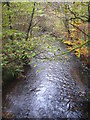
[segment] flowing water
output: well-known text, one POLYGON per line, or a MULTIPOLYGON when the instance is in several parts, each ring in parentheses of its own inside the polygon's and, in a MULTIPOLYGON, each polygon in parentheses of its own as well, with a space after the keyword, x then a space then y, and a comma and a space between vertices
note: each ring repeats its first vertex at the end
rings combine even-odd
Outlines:
MULTIPOLYGON (((10 116, 14 118, 42 118, 42 119, 47 118, 56 119, 54 120, 61 118, 88 118, 87 101, 87 93, 88 89, 87 88, 87 84, 88 78, 86 70, 81 62, 77 59, 73 53, 67 55, 67 57, 63 56, 61 57, 63 58, 57 57, 57 59, 55 60, 47 60, 43 57, 46 55, 50 57, 54 57, 54 55, 52 52, 44 51, 44 52, 38 55, 38 57, 33 59, 33 62, 29 68, 28 66, 28 70, 25 69, 26 74, 26 78, 25 79, 21 79, 10 84, 9 87, 4 90, 3 91, 3 112, 6 116, 6 118, 10 118, 10 116)), ((60 47, 60 50, 57 51, 59 54, 62 50, 65 51, 65 46, 63 46, 63 44, 58 41, 57 40, 54 44, 56 48, 60 47)))

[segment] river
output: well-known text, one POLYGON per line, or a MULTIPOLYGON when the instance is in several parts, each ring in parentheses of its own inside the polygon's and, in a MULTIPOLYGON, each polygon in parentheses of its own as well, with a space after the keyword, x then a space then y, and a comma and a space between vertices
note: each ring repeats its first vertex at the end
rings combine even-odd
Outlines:
MULTIPOLYGON (((57 120, 57 119, 62 118, 88 118, 87 93, 88 89, 87 85, 88 79, 87 73, 87 69, 77 57, 72 53, 68 54, 65 58, 65 55, 60 57, 60 56, 55 57, 55 55, 51 52, 46 49, 46 52, 44 49, 44 52, 38 55, 37 58, 33 58, 33 62, 30 66, 26 67, 25 66, 26 77, 25 79, 21 79, 12 83, 4 90, 3 91, 3 112, 6 116, 6 118, 17 118, 49 118, 57 120), (49 60, 51 59, 45 59, 45 54, 49 57, 56 58, 56 59, 49 60)), ((66 51, 66 46, 62 43, 56 40, 53 44, 56 48, 61 48, 56 51, 56 55, 61 53, 61 51, 66 51)))

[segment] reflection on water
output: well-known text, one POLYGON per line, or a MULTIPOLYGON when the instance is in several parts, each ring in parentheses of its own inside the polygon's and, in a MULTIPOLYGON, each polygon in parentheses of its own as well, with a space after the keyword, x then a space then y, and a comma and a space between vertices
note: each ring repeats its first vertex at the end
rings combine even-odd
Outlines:
MULTIPOLYGON (((86 93, 87 89, 87 83, 86 81, 88 80, 87 75, 85 75, 82 69, 82 65, 80 61, 78 61, 76 57, 73 55, 68 55, 69 59, 64 62, 63 59, 64 61, 63 57, 61 62, 60 60, 56 61, 52 61, 46 60, 48 61, 44 62, 38 58, 36 62, 33 58, 33 64, 32 62, 31 67, 28 71, 25 80, 20 80, 16 83, 11 84, 10 88, 7 88, 5 92, 3 90, 3 112, 8 112, 8 114, 11 113, 13 114, 15 118, 88 118, 87 103, 86 93), (37 64, 35 68, 34 65, 37 64), (38 71, 38 72, 35 71, 39 70, 38 71)), ((58 46, 62 45, 57 43, 56 45, 58 46)))

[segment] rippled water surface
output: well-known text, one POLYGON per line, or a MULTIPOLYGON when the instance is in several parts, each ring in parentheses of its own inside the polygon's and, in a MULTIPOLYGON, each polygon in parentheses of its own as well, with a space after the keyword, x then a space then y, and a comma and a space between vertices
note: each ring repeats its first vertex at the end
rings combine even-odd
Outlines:
MULTIPOLYGON (((59 60, 51 60, 43 61, 43 59, 39 59, 39 57, 43 58, 44 54, 40 54, 38 58, 37 59, 33 59, 33 64, 32 62, 30 69, 29 67, 27 72, 26 70, 26 79, 20 79, 20 80, 9 85, 9 87, 4 90, 3 93, 3 112, 5 113, 12 114, 14 118, 86 118, 88 117, 86 92, 87 90, 87 83, 86 81, 88 80, 87 75, 83 69, 86 70, 81 66, 83 66, 81 62, 72 54, 69 54, 67 59, 66 60, 63 56, 61 60, 58 56, 57 59, 59 60)), ((61 50, 65 50, 64 47, 61 47, 63 45, 56 42, 55 47, 60 46, 61 50)), ((49 52, 44 53, 47 54, 48 56, 52 56, 52 53, 49 52)), ((59 50, 58 53, 60 52, 59 50)))

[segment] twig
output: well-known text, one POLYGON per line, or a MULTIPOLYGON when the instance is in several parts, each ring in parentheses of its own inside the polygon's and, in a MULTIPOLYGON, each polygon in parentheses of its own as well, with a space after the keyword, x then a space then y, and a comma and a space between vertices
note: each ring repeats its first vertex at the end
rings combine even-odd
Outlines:
POLYGON ((6 63, 7 65, 17 60, 19 58, 16 58, 6 63))
POLYGON ((62 53, 62 55, 69 53, 79 48, 80 49, 85 45, 89 43, 90 41, 87 41, 81 45, 74 48, 73 49, 66 52, 62 53))
POLYGON ((85 22, 89 21, 87 19, 86 21, 80 17, 83 17, 88 19, 88 17, 84 16, 79 17, 79 14, 74 12, 70 9, 69 5, 68 4, 68 9, 71 13, 72 14, 73 14, 75 18, 70 18, 69 20, 75 19, 79 19, 84 22, 85 22))
POLYGON ((85 20, 79 17, 74 17, 76 18, 71 18, 67 20, 69 21, 70 20, 79 19, 84 22, 88 22, 88 20, 85 20))
POLYGON ((69 22, 69 24, 81 31, 82 33, 89 37, 90 37, 88 34, 87 34, 82 30, 80 28, 69 22))

